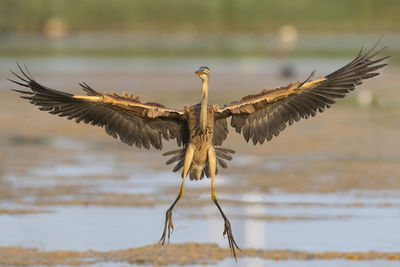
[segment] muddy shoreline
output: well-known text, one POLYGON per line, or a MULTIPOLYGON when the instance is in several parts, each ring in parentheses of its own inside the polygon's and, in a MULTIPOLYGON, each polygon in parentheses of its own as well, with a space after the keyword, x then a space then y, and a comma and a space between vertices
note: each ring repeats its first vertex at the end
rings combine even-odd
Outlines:
MULTIPOLYGON (((44 265, 48 266, 63 265, 76 266, 109 262, 126 264, 162 266, 172 264, 186 265, 189 264, 200 264, 205 265, 212 264, 230 257, 230 253, 229 249, 222 249, 215 244, 207 243, 186 243, 184 244, 169 244, 164 247, 158 244, 150 245, 144 247, 122 250, 106 252, 88 251, 81 252, 75 251, 43 251, 33 248, 11 247, 0 247, 0 263, 9 266, 29 266, 44 265)), ((311 261, 314 260, 333 260, 342 259, 356 261, 366 261, 379 260, 400 261, 400 253, 378 252, 374 251, 366 252, 325 252, 317 253, 300 251, 280 250, 266 250, 244 249, 239 252, 238 259, 239 264, 242 257, 254 257, 276 261, 299 260, 311 261)), ((234 264, 233 258, 231 263, 234 264)))

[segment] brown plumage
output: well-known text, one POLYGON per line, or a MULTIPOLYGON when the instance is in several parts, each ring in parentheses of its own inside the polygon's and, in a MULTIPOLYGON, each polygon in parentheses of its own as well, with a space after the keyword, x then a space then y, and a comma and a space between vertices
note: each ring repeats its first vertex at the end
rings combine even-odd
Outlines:
POLYGON ((208 85, 210 74, 208 67, 201 67, 196 73, 202 80, 202 99, 200 103, 180 110, 170 109, 158 103, 141 103, 138 96, 132 94, 100 93, 94 90, 84 83, 80 84, 87 95, 75 95, 48 88, 37 83, 27 71, 18 66, 22 74, 13 73, 19 80, 9 80, 31 90, 29 91, 13 90, 22 94, 22 98, 28 99, 32 104, 39 106, 39 109, 68 119, 104 127, 107 133, 115 138, 119 137, 122 142, 139 147, 162 149, 162 139, 167 140, 176 139, 177 145, 183 148, 163 153, 171 157, 165 164, 175 163, 174 172, 182 169, 182 182, 178 196, 166 213, 164 231, 160 241, 164 245, 166 236, 170 237, 170 232, 173 228, 172 219, 172 209, 183 194, 185 178, 189 173, 191 181, 211 176, 211 196, 224 219, 225 225, 224 232, 228 237, 229 246, 235 258, 237 246, 232 234, 230 223, 221 209, 215 196, 214 179, 218 167, 227 168, 226 160, 231 161, 233 150, 220 147, 227 137, 228 131, 226 118, 231 117, 231 126, 239 133, 243 134, 246 141, 252 140, 254 145, 268 141, 294 122, 313 116, 331 106, 337 98, 342 98, 365 80, 379 74, 375 71, 387 65, 381 63, 386 57, 375 59, 377 53, 372 49, 367 52, 360 51, 356 57, 348 64, 327 76, 312 80, 314 72, 303 82, 296 82, 280 88, 262 90, 260 93, 247 96, 222 108, 217 105, 208 105, 208 85))

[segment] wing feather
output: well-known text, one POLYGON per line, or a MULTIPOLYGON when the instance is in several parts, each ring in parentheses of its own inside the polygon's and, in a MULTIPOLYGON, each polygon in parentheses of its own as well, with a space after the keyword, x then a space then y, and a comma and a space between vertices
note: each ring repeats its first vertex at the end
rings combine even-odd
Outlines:
POLYGON ((377 71, 388 64, 380 63, 390 56, 374 59, 381 51, 374 51, 375 46, 365 53, 362 48, 355 58, 346 65, 326 76, 313 80, 314 72, 303 82, 292 83, 287 86, 273 89, 266 89, 257 94, 246 96, 239 101, 234 102, 220 109, 216 113, 216 122, 221 119, 225 119, 231 115, 231 125, 238 133, 242 133, 247 142, 251 139, 254 144, 263 143, 265 139, 271 140, 273 136, 278 136, 286 127, 303 118, 304 119, 315 116, 318 112, 322 112, 336 102, 335 99, 344 97, 358 85, 362 84, 363 80, 371 78, 379 74, 377 71))
POLYGON ((213 145, 217 146, 221 146, 224 140, 226 140, 228 132, 227 122, 226 119, 222 119, 215 121, 214 130, 213 141, 213 145))
POLYGON ((162 139, 168 140, 172 139, 176 139, 179 146, 185 145, 188 140, 188 132, 186 120, 184 112, 166 108, 162 105, 157 103, 150 103, 142 104, 137 96, 125 94, 121 95, 116 93, 108 94, 101 94, 90 87, 85 83, 79 84, 88 96, 75 95, 55 90, 44 86, 38 83, 32 78, 27 70, 25 72, 18 64, 21 74, 13 73, 17 79, 11 81, 21 86, 29 88, 32 91, 13 90, 21 94, 22 98, 27 99, 33 104, 39 106, 39 109, 61 117, 65 117, 70 120, 74 119, 77 123, 82 122, 106 128, 105 132, 115 138, 119 137, 121 141, 129 145, 135 144, 139 148, 143 146, 148 149, 152 146, 158 149, 162 149, 162 139))

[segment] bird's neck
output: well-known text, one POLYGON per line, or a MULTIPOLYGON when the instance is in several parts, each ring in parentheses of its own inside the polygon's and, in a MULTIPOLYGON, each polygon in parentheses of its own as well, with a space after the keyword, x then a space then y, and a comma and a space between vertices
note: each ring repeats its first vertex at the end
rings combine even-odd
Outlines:
POLYGON ((200 122, 200 126, 202 130, 206 130, 207 124, 207 118, 208 100, 208 86, 209 82, 208 79, 204 79, 206 80, 202 80, 202 89, 201 98, 202 96, 201 103, 200 122))

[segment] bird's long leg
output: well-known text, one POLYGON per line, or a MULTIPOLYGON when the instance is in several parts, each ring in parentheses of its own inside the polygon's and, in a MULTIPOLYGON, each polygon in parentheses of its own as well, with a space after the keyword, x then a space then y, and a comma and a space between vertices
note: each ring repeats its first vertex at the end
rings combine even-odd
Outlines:
POLYGON ((189 144, 186 151, 184 163, 184 169, 182 175, 182 181, 178 195, 174 202, 166 212, 165 222, 164 229, 162 236, 159 242, 163 245, 164 245, 166 236, 168 236, 168 242, 170 238, 171 229, 173 231, 172 215, 172 211, 174 207, 181 197, 183 196, 184 192, 184 187, 185 179, 189 170, 193 157, 194 150, 192 145, 190 144, 189 144))
POLYGON ((233 236, 230 222, 225 215, 222 210, 217 200, 215 192, 215 188, 214 184, 216 167, 216 156, 214 146, 213 148, 212 145, 208 151, 208 157, 211 176, 211 197, 221 214, 224 220, 224 229, 223 236, 227 235, 230 249, 236 261, 237 261, 235 248, 240 250, 240 249, 236 243, 233 236))

